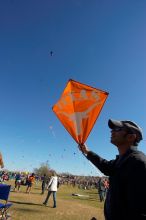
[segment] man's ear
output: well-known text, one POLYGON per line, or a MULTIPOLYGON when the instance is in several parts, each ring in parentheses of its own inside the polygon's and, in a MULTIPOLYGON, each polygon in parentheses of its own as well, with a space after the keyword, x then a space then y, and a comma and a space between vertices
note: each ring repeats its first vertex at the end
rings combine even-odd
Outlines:
POLYGON ((132 142, 134 142, 136 140, 137 136, 136 134, 128 134, 127 137, 128 135, 128 140, 132 142))

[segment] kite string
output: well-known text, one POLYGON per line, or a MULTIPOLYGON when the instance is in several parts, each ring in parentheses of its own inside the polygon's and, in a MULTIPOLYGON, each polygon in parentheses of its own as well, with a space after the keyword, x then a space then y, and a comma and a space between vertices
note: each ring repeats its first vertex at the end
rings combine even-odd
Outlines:
MULTIPOLYGON (((95 168, 97 172, 100 177, 103 176, 103 173, 93 164, 89 161, 90 165, 93 165, 91 166, 95 168)), ((84 158, 85 156, 87 160, 88 159, 86 154, 82 152, 82 153, 84 156, 84 158)))

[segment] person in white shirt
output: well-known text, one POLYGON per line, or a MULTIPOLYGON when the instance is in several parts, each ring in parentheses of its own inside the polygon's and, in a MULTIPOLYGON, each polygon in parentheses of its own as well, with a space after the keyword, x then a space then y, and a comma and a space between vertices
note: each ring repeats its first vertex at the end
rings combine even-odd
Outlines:
POLYGON ((53 171, 53 175, 52 175, 47 187, 48 191, 47 197, 46 198, 44 202, 43 203, 46 207, 48 202, 48 201, 51 194, 53 194, 53 200, 54 204, 53 208, 56 208, 56 195, 58 182, 58 178, 55 171, 54 173, 53 171))

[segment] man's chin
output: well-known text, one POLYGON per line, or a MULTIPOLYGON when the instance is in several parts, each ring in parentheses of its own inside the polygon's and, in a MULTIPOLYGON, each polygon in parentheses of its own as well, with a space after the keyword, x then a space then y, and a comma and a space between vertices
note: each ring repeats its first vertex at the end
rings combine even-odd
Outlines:
POLYGON ((115 145, 115 143, 113 139, 112 138, 110 142, 115 145))

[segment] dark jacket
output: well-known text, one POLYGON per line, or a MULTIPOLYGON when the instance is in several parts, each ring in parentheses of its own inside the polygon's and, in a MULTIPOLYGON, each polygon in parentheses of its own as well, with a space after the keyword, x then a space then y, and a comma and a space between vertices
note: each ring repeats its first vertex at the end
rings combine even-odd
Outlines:
POLYGON ((146 220, 146 156, 141 152, 134 149, 129 149, 126 153, 121 159, 118 157, 114 160, 108 161, 91 152, 88 153, 87 158, 103 173, 107 176, 109 176, 109 191, 105 203, 105 216, 106 220, 146 220))

